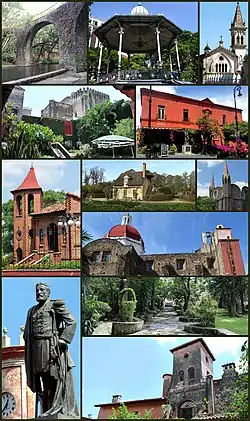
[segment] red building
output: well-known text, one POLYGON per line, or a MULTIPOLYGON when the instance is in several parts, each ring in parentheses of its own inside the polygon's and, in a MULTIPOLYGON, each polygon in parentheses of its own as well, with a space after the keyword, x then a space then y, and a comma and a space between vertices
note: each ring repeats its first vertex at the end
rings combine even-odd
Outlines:
MULTIPOLYGON (((141 92, 141 127, 148 136, 147 130, 154 130, 154 137, 155 141, 163 142, 169 139, 170 133, 172 132, 177 147, 184 143, 184 130, 187 129, 199 130, 197 120, 202 117, 205 113, 211 116, 211 119, 218 121, 220 127, 226 124, 235 123, 235 108, 219 104, 215 104, 208 98, 201 100, 194 99, 148 89, 142 87, 141 92)), ((242 122, 242 109, 236 109, 238 122, 242 122)), ((213 142, 223 142, 219 135, 213 142)))
POLYGON ((63 261, 80 260, 81 239, 80 218, 80 197, 71 193, 66 193, 64 202, 55 204, 45 207, 43 205, 43 191, 37 180, 34 168, 31 167, 26 177, 18 188, 12 191, 14 198, 14 236, 13 240, 14 250, 14 262, 17 266, 20 264, 25 265, 36 265, 45 260, 50 261, 54 264, 63 261))

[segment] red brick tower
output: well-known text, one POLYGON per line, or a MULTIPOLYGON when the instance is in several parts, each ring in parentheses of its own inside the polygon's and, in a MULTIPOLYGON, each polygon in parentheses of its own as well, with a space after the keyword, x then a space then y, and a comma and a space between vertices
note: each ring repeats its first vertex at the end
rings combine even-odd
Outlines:
POLYGON ((222 225, 218 225, 214 234, 215 248, 218 252, 220 269, 219 267, 220 275, 227 275, 240 276, 245 275, 244 265, 241 252, 239 239, 234 239, 232 236, 232 231, 230 228, 226 228, 222 225))
POLYGON ((14 237, 13 241, 14 255, 14 264, 29 256, 34 247, 34 236, 32 226, 32 218, 31 213, 41 211, 43 204, 43 193, 42 189, 38 183, 33 165, 31 167, 26 177, 19 187, 11 192, 14 197, 14 237))

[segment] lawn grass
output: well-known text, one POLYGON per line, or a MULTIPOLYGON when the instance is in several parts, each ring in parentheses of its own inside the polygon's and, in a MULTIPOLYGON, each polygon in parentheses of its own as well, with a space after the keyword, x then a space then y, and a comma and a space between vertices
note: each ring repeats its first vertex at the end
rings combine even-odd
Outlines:
POLYGON ((85 202, 83 201, 82 209, 86 212, 89 211, 103 211, 101 212, 108 211, 188 211, 195 210, 195 202, 178 202, 154 203, 126 201, 98 201, 92 200, 94 201, 85 202))
POLYGON ((244 315, 239 317, 230 317, 226 309, 218 309, 216 318, 215 323, 216 328, 220 328, 227 329, 237 334, 242 335, 248 335, 248 315, 244 315))

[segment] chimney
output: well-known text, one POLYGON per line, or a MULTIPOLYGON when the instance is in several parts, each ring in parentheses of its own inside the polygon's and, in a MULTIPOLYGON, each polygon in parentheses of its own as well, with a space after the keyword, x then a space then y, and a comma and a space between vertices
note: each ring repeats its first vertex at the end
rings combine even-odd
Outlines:
POLYGON ((146 163, 143 163, 142 172, 142 177, 145 178, 146 176, 146 163))
POLYGON ((24 337, 23 339, 24 331, 24 325, 21 325, 20 328, 21 333, 20 334, 20 343, 19 341, 20 345, 20 346, 24 346, 25 345, 24 342, 24 337))
POLYGON ((3 328, 2 345, 3 349, 5 347, 10 347, 11 345, 11 341, 9 336, 8 335, 8 330, 5 326, 5 328, 3 328))
POLYGON ((112 403, 122 402, 121 401, 122 395, 113 395, 112 398, 112 403))

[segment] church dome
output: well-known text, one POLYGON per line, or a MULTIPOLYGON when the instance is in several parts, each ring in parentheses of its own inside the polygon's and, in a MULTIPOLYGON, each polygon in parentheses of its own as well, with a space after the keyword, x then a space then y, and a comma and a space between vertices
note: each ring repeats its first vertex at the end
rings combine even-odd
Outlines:
POLYGON ((141 5, 141 3, 139 3, 138 6, 134 7, 131 11, 131 15, 144 16, 142 15, 146 16, 150 14, 149 13, 148 10, 141 5))
POLYGON ((113 227, 110 230, 105 236, 105 238, 118 237, 126 237, 137 241, 141 241, 142 239, 140 234, 137 229, 129 225, 124 225, 120 224, 113 227))

